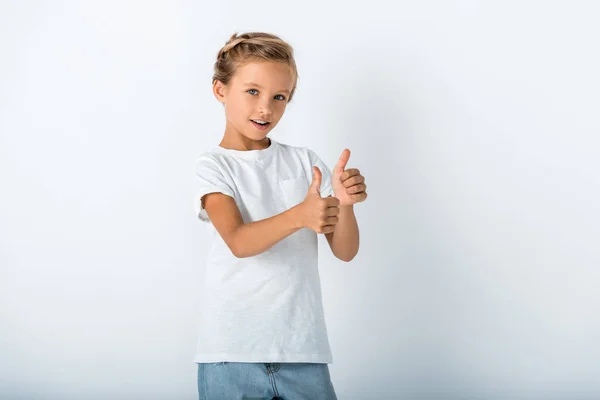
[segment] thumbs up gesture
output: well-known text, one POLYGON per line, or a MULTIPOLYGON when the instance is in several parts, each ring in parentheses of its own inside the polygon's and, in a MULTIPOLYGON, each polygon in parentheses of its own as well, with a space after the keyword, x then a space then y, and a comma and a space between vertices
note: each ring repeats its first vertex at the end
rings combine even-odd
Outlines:
POLYGON ((350 157, 350 150, 345 148, 332 173, 332 187, 336 198, 340 201, 339 206, 346 206, 355 204, 364 201, 367 197, 365 179, 360 173, 359 169, 346 169, 346 166, 350 157))
POLYGON ((311 229, 317 233, 328 233, 333 232, 338 221, 338 215, 340 211, 338 206, 340 202, 336 197, 332 197, 322 198, 320 192, 320 188, 322 180, 322 174, 318 167, 313 166, 313 178, 307 194, 303 202, 299 204, 301 212, 300 215, 302 226, 311 229))

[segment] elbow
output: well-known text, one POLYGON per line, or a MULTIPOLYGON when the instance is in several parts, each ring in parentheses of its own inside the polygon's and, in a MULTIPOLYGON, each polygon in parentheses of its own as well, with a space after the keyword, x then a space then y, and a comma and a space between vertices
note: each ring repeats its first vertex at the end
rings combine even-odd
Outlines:
POLYGON ((234 257, 239 258, 239 259, 248 257, 249 255, 246 254, 243 250, 238 247, 234 245, 228 245, 229 248, 234 257))
POLYGON ((228 244, 228 246, 231 252, 235 257, 241 259, 250 257, 255 255, 247 248, 245 248, 242 246, 236 245, 235 241, 234 243, 228 244))
POLYGON ((350 254, 336 255, 336 256, 338 259, 347 263, 350 262, 356 257, 357 253, 357 252, 350 254))
POLYGON ((225 243, 231 252, 233 256, 240 259, 245 258, 251 256, 251 254, 248 254, 248 250, 243 247, 245 246, 240 245, 241 242, 238 235, 236 235, 236 230, 234 230, 228 234, 224 240, 225 243))
POLYGON ((237 252, 233 252, 232 250, 232 253, 236 258, 241 259, 250 257, 251 255, 243 253, 237 252))
POLYGON ((234 257, 239 258, 244 258, 245 256, 243 249, 237 243, 232 234, 229 238, 229 240, 225 241, 227 246, 231 252, 234 257))
POLYGON ((239 258, 243 258, 241 254, 237 251, 230 247, 231 252, 234 257, 239 258))

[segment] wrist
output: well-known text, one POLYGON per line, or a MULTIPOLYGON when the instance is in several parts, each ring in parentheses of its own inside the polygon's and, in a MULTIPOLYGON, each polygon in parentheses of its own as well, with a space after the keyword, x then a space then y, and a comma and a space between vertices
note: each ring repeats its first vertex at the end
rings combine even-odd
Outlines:
POLYGON ((298 230, 304 228, 304 222, 302 216, 302 203, 299 204, 287 210, 290 219, 290 223, 293 228, 293 229, 298 230))

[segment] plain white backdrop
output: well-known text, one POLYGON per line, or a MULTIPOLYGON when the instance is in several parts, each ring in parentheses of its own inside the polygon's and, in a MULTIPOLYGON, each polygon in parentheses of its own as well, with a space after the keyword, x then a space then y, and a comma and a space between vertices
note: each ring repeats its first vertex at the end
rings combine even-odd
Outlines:
POLYGON ((340 399, 600 399, 600 177, 600 103, 599 6, 593 1, 476 1, 370 2, 190 1, 0 1, 0 400, 196 399, 196 366, 192 363, 209 231, 194 215, 195 157, 219 143, 224 130, 223 109, 211 94, 212 67, 218 50, 234 32, 263 31, 277 34, 294 46, 300 75, 296 97, 271 136, 282 142, 313 148, 332 168, 344 148, 352 149, 349 167, 360 168, 369 186, 367 202, 355 206, 361 232, 360 254, 348 265, 332 257, 321 236, 321 272, 327 321, 334 358, 330 373, 340 399))

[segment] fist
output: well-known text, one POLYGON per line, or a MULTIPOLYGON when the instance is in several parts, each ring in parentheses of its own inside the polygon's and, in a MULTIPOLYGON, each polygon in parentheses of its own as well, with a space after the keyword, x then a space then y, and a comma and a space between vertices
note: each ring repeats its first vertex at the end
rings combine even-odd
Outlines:
POLYGON ((340 211, 339 207, 340 201, 335 197, 321 198, 320 189, 322 178, 322 174, 318 167, 313 166, 313 178, 307 194, 303 202, 299 205, 301 224, 303 227, 311 229, 317 233, 322 234, 333 232, 338 221, 338 215, 340 211))
POLYGON ((345 169, 350 156, 350 150, 345 148, 337 164, 332 172, 332 186, 335 196, 340 202, 339 206, 349 206, 364 201, 367 197, 365 179, 360 173, 359 169, 345 169))

